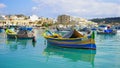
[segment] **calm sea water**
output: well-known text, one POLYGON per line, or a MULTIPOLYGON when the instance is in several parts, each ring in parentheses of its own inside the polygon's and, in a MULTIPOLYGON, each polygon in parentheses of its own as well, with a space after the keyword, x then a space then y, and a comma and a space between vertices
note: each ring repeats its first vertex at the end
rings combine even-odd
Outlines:
POLYGON ((58 47, 54 47, 50 45, 47 45, 46 41, 42 36, 42 30, 40 29, 36 29, 35 32, 37 42, 36 43, 32 43, 32 40, 26 40, 24 39, 20 40, 6 39, 6 35, 2 31, 0 34, 0 68, 120 68, 120 32, 116 35, 96 35, 96 43, 97 49, 95 50, 77 49, 64 48, 58 47))

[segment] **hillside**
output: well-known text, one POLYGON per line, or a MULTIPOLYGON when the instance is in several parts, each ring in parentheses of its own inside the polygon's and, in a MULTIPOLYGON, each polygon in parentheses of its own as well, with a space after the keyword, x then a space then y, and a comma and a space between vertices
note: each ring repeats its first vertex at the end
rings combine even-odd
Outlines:
POLYGON ((108 24, 113 23, 120 23, 120 17, 113 17, 109 18, 101 18, 91 19, 91 21, 98 23, 110 23, 108 24))

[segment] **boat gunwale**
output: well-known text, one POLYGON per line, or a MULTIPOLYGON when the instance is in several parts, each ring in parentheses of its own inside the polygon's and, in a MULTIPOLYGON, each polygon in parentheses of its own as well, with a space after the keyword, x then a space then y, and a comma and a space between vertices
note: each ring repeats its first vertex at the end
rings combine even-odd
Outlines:
POLYGON ((48 39, 61 40, 74 40, 87 39, 93 39, 91 38, 86 37, 76 38, 54 38, 50 37, 46 37, 44 38, 48 39))

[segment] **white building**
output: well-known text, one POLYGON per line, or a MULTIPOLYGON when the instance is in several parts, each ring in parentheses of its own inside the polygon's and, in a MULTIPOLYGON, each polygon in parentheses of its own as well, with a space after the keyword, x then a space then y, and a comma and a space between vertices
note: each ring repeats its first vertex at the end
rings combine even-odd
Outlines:
POLYGON ((37 21, 39 18, 37 15, 33 15, 31 16, 30 17, 30 21, 33 22, 37 21))

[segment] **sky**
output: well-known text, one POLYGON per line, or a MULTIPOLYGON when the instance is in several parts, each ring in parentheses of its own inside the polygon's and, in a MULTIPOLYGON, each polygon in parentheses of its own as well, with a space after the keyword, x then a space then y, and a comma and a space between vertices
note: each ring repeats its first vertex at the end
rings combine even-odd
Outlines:
POLYGON ((87 18, 98 18, 115 17, 120 17, 120 0, 0 0, 0 14, 22 14, 27 15, 29 16, 34 14, 39 16, 48 17, 56 18, 58 15, 65 14, 72 16, 87 18))

